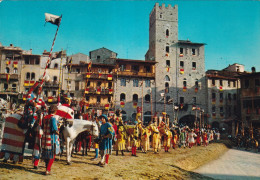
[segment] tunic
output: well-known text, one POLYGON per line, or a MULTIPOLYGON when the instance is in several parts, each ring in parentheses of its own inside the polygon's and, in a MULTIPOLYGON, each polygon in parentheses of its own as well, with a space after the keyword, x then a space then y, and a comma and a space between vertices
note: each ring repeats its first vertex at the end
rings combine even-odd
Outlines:
POLYGON ((112 149, 112 145, 111 140, 113 137, 115 133, 113 128, 111 124, 107 122, 107 123, 101 125, 100 132, 101 139, 102 139, 99 145, 99 148, 102 152, 103 150, 105 154, 109 154, 112 149))

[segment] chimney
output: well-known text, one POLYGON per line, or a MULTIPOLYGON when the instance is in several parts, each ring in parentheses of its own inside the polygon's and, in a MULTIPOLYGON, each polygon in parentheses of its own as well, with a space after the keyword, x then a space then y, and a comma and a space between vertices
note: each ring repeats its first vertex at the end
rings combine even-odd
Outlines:
POLYGON ((255 67, 253 67, 251 68, 252 72, 253 73, 257 72, 256 71, 255 67))

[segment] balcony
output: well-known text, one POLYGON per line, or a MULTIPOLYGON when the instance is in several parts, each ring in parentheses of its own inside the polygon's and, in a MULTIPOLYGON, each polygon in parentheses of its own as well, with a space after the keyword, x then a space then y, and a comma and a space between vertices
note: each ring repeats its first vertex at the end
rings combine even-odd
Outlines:
MULTIPOLYGON (((17 80, 18 82, 18 74, 9 74, 10 75, 9 80, 17 80)), ((6 73, 0 73, 0 79, 5 79, 6 80, 7 79, 7 75, 9 75, 6 73)))
POLYGON ((59 88, 59 86, 58 82, 44 82, 43 87, 46 88, 59 88))
MULTIPOLYGON (((92 103, 94 104, 89 104, 89 107, 87 108, 92 109, 107 110, 108 110, 106 106, 105 108, 106 104, 96 103, 92 103)), ((114 104, 109 104, 109 109, 114 109, 114 104)))
POLYGON ((249 97, 256 96, 260 96, 260 87, 254 87, 256 88, 242 89, 242 97, 249 97))
POLYGON ((147 72, 141 72, 127 71, 120 71, 119 73, 118 71, 118 76, 126 76, 130 77, 128 76, 133 77, 146 77, 155 78, 155 73, 147 72))
POLYGON ((113 74, 98 73, 88 72, 90 73, 85 73, 85 78, 90 79, 96 79, 109 80, 113 80, 113 74))
POLYGON ((96 88, 92 87, 87 87, 85 91, 85 94, 91 94, 106 95, 113 95, 113 89, 98 88, 94 87, 96 88))

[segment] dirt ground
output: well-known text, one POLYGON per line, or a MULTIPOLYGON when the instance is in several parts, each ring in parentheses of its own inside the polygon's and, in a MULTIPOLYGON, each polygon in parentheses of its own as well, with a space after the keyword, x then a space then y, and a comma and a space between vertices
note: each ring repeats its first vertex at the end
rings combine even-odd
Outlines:
POLYGON ((191 171, 212 160, 217 158, 229 149, 227 147, 223 142, 213 143, 206 147, 201 147, 201 146, 190 148, 185 148, 170 149, 168 153, 161 150, 159 154, 155 154, 151 151, 146 154, 137 151, 138 157, 131 156, 131 152, 126 152, 124 156, 119 155, 115 157, 115 150, 109 160, 109 165, 100 168, 97 164, 99 162, 90 160, 94 157, 94 152, 90 151, 88 156, 82 156, 81 153, 73 156, 71 165, 66 165, 66 159, 63 155, 59 161, 56 159, 52 167, 52 175, 48 176, 42 175, 45 170, 43 161, 40 164, 40 168, 37 170, 33 169, 32 160, 28 157, 25 158, 23 164, 14 165, 10 163, 6 163, 0 162, 0 180, 9 179, 76 179, 74 180, 83 179, 212 179, 210 178, 191 171))

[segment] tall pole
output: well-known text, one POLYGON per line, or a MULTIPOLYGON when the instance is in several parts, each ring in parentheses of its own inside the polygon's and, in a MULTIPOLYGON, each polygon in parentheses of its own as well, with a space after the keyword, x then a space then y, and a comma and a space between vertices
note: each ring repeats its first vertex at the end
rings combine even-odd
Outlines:
POLYGON ((152 88, 150 88, 150 94, 151 108, 151 119, 152 121, 153 113, 153 103, 152 92, 152 88))
POLYGON ((144 122, 143 115, 143 88, 144 90, 143 85, 144 87, 143 81, 143 77, 142 80, 142 99, 141 104, 142 102, 141 109, 141 118, 142 124, 143 126, 143 120, 144 122))
MULTIPOLYGON (((53 42, 51 48, 47 62, 45 67, 41 82, 40 83, 40 87, 41 89, 44 81, 44 76, 45 78, 47 68, 50 63, 50 59, 53 49, 56 39, 57 35, 60 25, 60 23, 59 23, 55 34, 53 42)), ((62 16, 61 14, 60 18, 60 22, 61 22, 62 16)), ((39 92, 40 94, 40 91, 39 92)))
POLYGON ((58 87, 59 85, 58 92, 58 100, 57 98, 58 104, 60 102, 60 98, 61 84, 61 80, 62 72, 61 74, 62 70, 62 58, 63 58, 61 54, 60 68, 59 77, 58 87))

